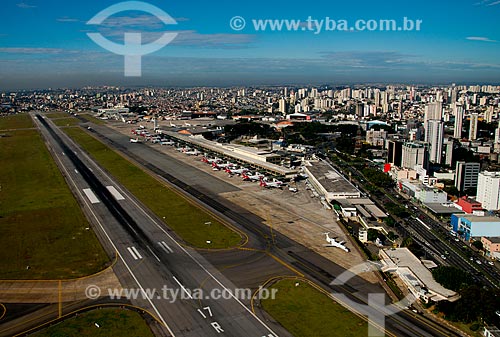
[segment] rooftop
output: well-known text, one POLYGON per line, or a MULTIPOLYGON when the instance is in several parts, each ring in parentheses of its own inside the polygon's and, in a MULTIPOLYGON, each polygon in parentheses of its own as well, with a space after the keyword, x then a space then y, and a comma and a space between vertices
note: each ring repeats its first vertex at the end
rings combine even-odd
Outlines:
POLYGON ((432 274, 417 257, 406 248, 397 248, 393 249, 387 249, 383 251, 391 260, 392 263, 399 268, 408 268, 418 280, 431 292, 439 295, 450 300, 456 299, 457 293, 444 287, 433 279, 432 274))
POLYGON ((347 180, 337 171, 330 165, 324 161, 310 161, 306 168, 315 178, 323 187, 324 189, 330 193, 359 193, 355 186, 347 180))

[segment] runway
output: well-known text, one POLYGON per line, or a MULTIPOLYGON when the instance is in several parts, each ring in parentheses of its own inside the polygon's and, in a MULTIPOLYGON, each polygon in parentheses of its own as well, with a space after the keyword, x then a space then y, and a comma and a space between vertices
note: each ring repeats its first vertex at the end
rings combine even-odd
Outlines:
MULTIPOLYGON (((59 158, 67 169, 65 173, 80 192, 89 188, 100 202, 92 203, 85 193, 81 193, 81 199, 95 216, 97 224, 96 231, 101 240, 118 252, 120 261, 115 267, 115 272, 125 288, 141 290, 139 298, 131 300, 134 304, 145 308, 156 314, 164 326, 164 336, 214 336, 224 333, 231 336, 274 336, 278 335, 270 326, 252 313, 244 303, 233 297, 218 299, 204 297, 200 300, 187 295, 187 290, 202 289, 204 295, 236 289, 234 285, 195 250, 180 245, 156 218, 84 153, 64 134, 41 116, 37 116, 42 132, 59 158), (178 290, 186 295, 181 300, 171 301, 165 299, 161 290, 165 288, 178 290), (145 296, 149 290, 154 290, 151 296, 145 296), (124 198, 118 198, 115 191, 124 198)), ((288 335, 282 329, 279 336, 288 335)))

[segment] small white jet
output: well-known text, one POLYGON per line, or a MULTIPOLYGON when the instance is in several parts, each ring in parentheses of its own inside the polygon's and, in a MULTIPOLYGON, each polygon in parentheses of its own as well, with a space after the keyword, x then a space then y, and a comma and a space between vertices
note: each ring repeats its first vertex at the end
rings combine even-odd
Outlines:
POLYGON ((138 138, 134 139, 132 139, 134 138, 130 139, 130 143, 141 143, 141 142, 138 138))
POLYGON ((348 253, 350 252, 350 249, 345 246, 345 242, 341 241, 341 242, 336 241, 336 238, 332 238, 328 235, 331 233, 324 233, 322 234, 326 235, 326 241, 329 243, 324 245, 326 247, 333 247, 341 249, 348 253))

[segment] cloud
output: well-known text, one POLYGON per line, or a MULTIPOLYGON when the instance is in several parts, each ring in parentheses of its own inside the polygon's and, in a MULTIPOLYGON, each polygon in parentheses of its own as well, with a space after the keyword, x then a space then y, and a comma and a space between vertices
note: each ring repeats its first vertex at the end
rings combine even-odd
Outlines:
POLYGON ((475 41, 488 42, 494 42, 494 43, 498 42, 498 41, 490 39, 491 38, 483 37, 472 36, 470 37, 466 37, 467 40, 475 41))
POLYGON ((143 29, 158 29, 163 27, 164 23, 156 17, 149 15, 140 15, 136 16, 130 16, 110 17, 105 20, 100 26, 116 29, 125 28, 129 28, 133 27, 143 29))
POLYGON ((73 18, 67 17, 64 17, 56 19, 56 21, 65 23, 80 22, 81 20, 73 18))
POLYGON ((483 0, 478 2, 477 2, 473 5, 480 6, 495 6, 500 4, 500 0, 483 0))
POLYGON ((393 51, 343 51, 337 52, 324 52, 320 54, 324 59, 328 60, 331 64, 341 66, 357 68, 384 68, 389 67, 393 68, 399 65, 404 65, 410 63, 414 63, 410 60, 416 56, 414 55, 405 54, 393 51))
POLYGON ((247 34, 232 34, 228 33, 210 34, 202 34, 193 30, 186 30, 182 31, 177 31, 179 35, 177 37, 172 43, 172 45, 186 46, 207 47, 235 48, 239 48, 247 46, 250 43, 254 41, 255 36, 247 34))
POLYGON ((13 54, 24 54, 37 55, 43 54, 48 55, 52 55, 68 53, 78 53, 78 51, 73 51, 65 49, 53 48, 33 48, 11 47, 7 47, 5 48, 0 48, 0 53, 13 54))
POLYGON ((24 9, 30 9, 37 8, 37 6, 28 4, 24 2, 22 2, 17 4, 17 7, 24 9))

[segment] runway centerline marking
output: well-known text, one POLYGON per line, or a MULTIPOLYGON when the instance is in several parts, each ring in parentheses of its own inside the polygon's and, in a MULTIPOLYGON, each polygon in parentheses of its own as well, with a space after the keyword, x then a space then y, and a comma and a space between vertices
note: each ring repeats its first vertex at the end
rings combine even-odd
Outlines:
POLYGON ((163 250, 165 250, 166 253, 173 253, 172 247, 171 249, 164 241, 160 241, 162 242, 158 242, 158 243, 163 250))

